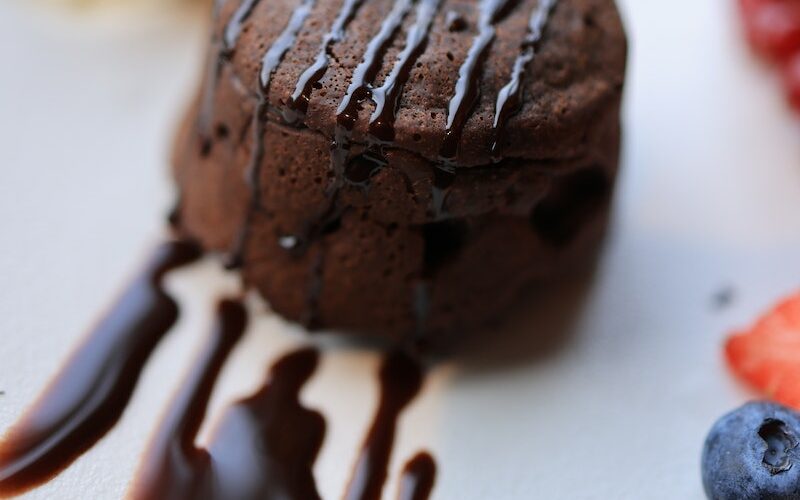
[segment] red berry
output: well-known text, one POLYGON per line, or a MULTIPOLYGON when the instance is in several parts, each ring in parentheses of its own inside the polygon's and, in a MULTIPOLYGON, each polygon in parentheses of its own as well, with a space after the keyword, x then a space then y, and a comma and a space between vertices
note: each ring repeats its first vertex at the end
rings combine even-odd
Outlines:
POLYGON ((795 110, 800 111, 800 51, 798 51, 786 62, 783 68, 783 79, 788 101, 795 110))
POLYGON ((800 0, 740 0, 740 5, 748 38, 751 44, 755 49, 771 58, 778 60, 784 60, 800 49, 800 0))
POLYGON ((725 352, 727 360, 734 373, 752 386, 780 403, 800 409, 800 292, 785 300, 765 315, 749 330, 736 333, 729 338, 725 346, 725 352))
POLYGON ((758 9, 766 5, 785 2, 787 0, 739 0, 740 7, 746 17, 747 16, 751 15, 758 9))

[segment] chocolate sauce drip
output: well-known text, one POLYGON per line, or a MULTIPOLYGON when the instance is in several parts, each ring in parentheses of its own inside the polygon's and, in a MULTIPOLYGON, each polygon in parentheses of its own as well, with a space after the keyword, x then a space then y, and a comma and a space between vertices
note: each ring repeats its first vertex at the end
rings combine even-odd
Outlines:
MULTIPOLYGON (((197 127, 200 135, 201 153, 204 157, 210 154, 212 146, 212 135, 211 131, 214 112, 214 99, 220 76, 225 63, 232 58, 244 24, 261 0, 243 0, 224 28, 221 41, 215 32, 212 36, 210 57, 207 63, 207 72, 204 91, 198 116, 197 127)), ((212 26, 216 25, 219 18, 223 1, 215 0, 212 9, 212 26)))
POLYGON ((256 106, 252 119, 253 141, 253 148, 246 171, 247 181, 250 189, 251 199, 244 219, 226 263, 226 268, 233 269, 243 266, 243 255, 249 236, 251 226, 257 210, 261 207, 260 178, 261 167, 266 149, 265 138, 267 123, 267 115, 270 109, 269 100, 269 93, 272 76, 285 56, 286 52, 293 46, 297 36, 317 0, 303 0, 299 6, 295 8, 285 28, 263 56, 259 73, 259 101, 256 106))
MULTIPOLYGON (((401 0, 395 4, 376 35, 369 42, 362 60, 354 70, 350 85, 337 110, 337 122, 331 147, 331 169, 334 177, 327 189, 328 202, 324 210, 307 225, 303 235, 291 235, 291 240, 296 243, 290 250, 295 253, 304 252, 312 241, 326 232, 331 225, 340 219, 343 210, 338 205, 339 192, 345 180, 350 179, 356 184, 365 183, 373 169, 365 175, 359 164, 348 170, 351 132, 357 118, 357 105, 369 95, 369 84, 380 69, 380 55, 384 53, 388 45, 410 7, 410 0, 401 0)), ((304 114, 307 108, 308 99, 314 83, 318 82, 327 67, 330 47, 344 36, 343 30, 356 9, 360 6, 360 2, 348 1, 344 5, 331 30, 325 38, 315 63, 301 75, 293 96, 287 104, 287 109, 298 109, 304 114)), ((313 328, 317 323, 318 298, 321 290, 324 259, 320 257, 312 263, 310 271, 311 279, 307 301, 306 325, 313 328)), ((284 119, 288 121, 300 119, 302 115, 293 111, 284 113, 284 119)))
POLYGON ((345 495, 345 500, 380 500, 383 487, 386 480, 388 465, 395 438, 397 422, 400 414, 419 392, 423 378, 422 369, 416 361, 404 353, 396 352, 387 356, 380 370, 380 401, 377 411, 363 445, 350 482, 345 495))
POLYGON ((336 174, 342 173, 349 183, 366 187, 370 176, 387 163, 380 145, 391 142, 394 136, 393 129, 395 107, 402 87, 408 77, 416 59, 422 52, 439 0, 418 0, 416 11, 416 21, 407 34, 404 47, 382 86, 371 90, 368 85, 374 78, 380 68, 377 57, 384 52, 392 34, 396 32, 411 7, 411 1, 397 1, 392 11, 384 22, 379 32, 370 42, 361 64, 356 68, 350 85, 337 111, 337 125, 332 153, 332 168, 336 174), (369 97, 377 105, 370 122, 367 150, 353 162, 349 161, 350 135, 358 116, 358 103, 369 97), (394 104, 390 107, 386 106, 387 99, 394 104))
POLYGON ((557 0, 541 0, 530 16, 528 26, 528 32, 521 45, 521 51, 515 60, 509 82, 502 88, 498 94, 495 107, 495 116, 493 124, 494 138, 491 148, 492 157, 494 161, 499 161, 501 154, 501 146, 505 125, 510 117, 519 109, 522 95, 522 83, 527 66, 535 58, 537 46, 543 38, 544 31, 557 0))
POLYGON ((220 43, 218 35, 213 29, 219 19, 222 2, 215 0, 212 7, 212 31, 209 54, 207 57, 205 82, 195 126, 198 136, 200 147, 200 155, 207 156, 211 153, 212 145, 211 124, 214 112, 214 95, 224 63, 224 59, 221 55, 220 43))
POLYGON ((178 318, 178 306, 164 291, 161 284, 165 273, 197 260, 202 252, 192 243, 176 241, 163 244, 156 249, 142 272, 128 287, 106 315, 89 334, 85 341, 72 355, 38 400, 8 432, 0 445, 0 495, 18 494, 43 482, 56 475, 103 437, 118 420, 126 407, 145 363, 158 343, 178 318))
POLYGON ((225 301, 220 305, 218 322, 211 339, 177 396, 142 462, 129 497, 138 500, 161 499, 271 499, 286 498, 294 500, 319 499, 312 471, 325 431, 325 422, 320 414, 301 406, 298 393, 315 370, 318 360, 318 352, 308 349, 295 352, 281 359, 272 367, 269 381, 253 395, 226 408, 206 449, 195 446, 198 431, 202 423, 213 387, 226 358, 242 334, 246 323, 246 311, 239 302, 225 301))
POLYGON ((243 334, 247 321, 246 310, 240 302, 225 300, 218 304, 217 321, 210 339, 199 359, 193 366, 191 374, 182 386, 146 455, 140 466, 130 497, 135 499, 180 498, 198 498, 207 493, 204 474, 211 464, 211 458, 206 451, 197 449, 194 443, 205 414, 212 389, 226 358, 243 334))
POLYGON ((416 21, 407 34, 404 48, 398 56, 392 69, 381 86, 372 90, 372 98, 376 106, 370 119, 369 132, 376 140, 386 143, 394 141, 395 134, 394 130, 395 116, 402 90, 408 79, 418 57, 424 52, 433 20, 440 4, 440 0, 419 0, 416 10, 416 21))
POLYGON ((485 60, 496 33, 495 24, 504 18, 517 4, 519 0, 481 0, 479 8, 478 34, 474 39, 467 56, 459 70, 459 77, 455 86, 455 92, 449 103, 445 135, 440 151, 440 155, 443 160, 452 162, 457 155, 463 129, 472 111, 479 101, 479 82, 485 60))
POLYGON ((368 44, 361 62, 355 69, 351 78, 351 82, 337 110, 337 123, 348 130, 352 130, 358 117, 358 104, 370 96, 370 85, 380 69, 382 61, 380 57, 385 53, 394 35, 401 25, 412 5, 412 0, 397 0, 389 14, 384 20, 378 33, 372 38, 368 44))
POLYGON ((400 480, 400 487, 397 500, 425 500, 429 499, 435 482, 436 472, 436 463, 432 456, 426 452, 420 452, 409 461, 404 467, 400 480))
POLYGON ((255 8, 260 2, 260 0, 243 0, 232 16, 230 20, 225 27, 222 40, 221 55, 226 58, 230 58, 234 52, 244 24, 252 14, 255 8))
MULTIPOLYGON (((398 2, 377 35, 370 43, 362 63, 356 69, 350 86, 337 112, 337 124, 332 152, 332 167, 335 173, 342 172, 351 184, 366 186, 371 175, 387 163, 380 145, 393 142, 395 137, 394 125, 401 92, 417 60, 425 49, 433 20, 439 8, 440 0, 418 0, 415 12, 415 23, 408 31, 403 48, 382 85, 369 91, 365 84, 367 77, 372 80, 379 69, 375 61, 378 53, 397 29, 411 6, 406 2, 398 2), (358 116, 357 103, 369 96, 375 104, 368 128, 370 144, 365 152, 359 157, 360 161, 349 162, 350 133, 358 116)), ((423 332, 427 321, 427 287, 421 285, 414 288, 413 312, 416 319, 418 335, 423 332)))
POLYGON ((358 118, 359 104, 371 96, 371 84, 381 67, 382 59, 380 58, 388 48, 393 36, 400 27, 412 4, 412 0, 400 0, 395 2, 392 9, 383 22, 379 31, 369 42, 361 61, 354 71, 348 88, 337 110, 337 121, 334 133, 334 139, 331 149, 331 168, 334 174, 333 191, 339 191, 344 181, 367 188, 369 179, 373 173, 385 165, 386 161, 381 151, 372 144, 360 157, 360 161, 350 161, 351 139, 352 131, 358 118))
POLYGON ((319 82, 327 70, 332 54, 332 46, 344 39, 346 28, 363 2, 363 0, 344 0, 343 6, 333 23, 330 30, 324 37, 318 53, 314 61, 300 76, 296 84, 295 90, 286 103, 283 115, 284 119, 287 123, 295 123, 303 119, 307 111, 310 98, 313 89, 319 82))

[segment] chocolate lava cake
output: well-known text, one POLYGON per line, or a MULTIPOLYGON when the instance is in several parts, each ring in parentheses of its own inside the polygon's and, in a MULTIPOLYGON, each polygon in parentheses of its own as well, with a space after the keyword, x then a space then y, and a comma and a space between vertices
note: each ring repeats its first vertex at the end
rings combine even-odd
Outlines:
POLYGON ((585 263, 596 253, 607 223, 620 149, 620 109, 626 62, 626 39, 614 0, 217 0, 205 80, 178 137, 173 169, 181 196, 175 219, 178 230, 227 257, 229 266, 240 267, 246 284, 257 289, 278 313, 315 329, 323 328, 424 341, 472 330, 503 315, 526 287, 585 263))

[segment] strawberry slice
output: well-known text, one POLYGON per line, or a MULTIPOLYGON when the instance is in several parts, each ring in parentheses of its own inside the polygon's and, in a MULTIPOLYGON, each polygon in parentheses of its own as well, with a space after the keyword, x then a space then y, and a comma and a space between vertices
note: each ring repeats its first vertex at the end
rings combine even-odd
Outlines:
POLYGON ((781 61, 793 55, 800 47, 800 0, 739 0, 746 32, 751 45, 758 51, 773 59, 781 61))
POLYGON ((746 331, 734 333, 727 341, 725 348, 725 354, 729 365, 737 376, 772 399, 796 409, 800 409, 800 292, 786 299, 757 321, 753 327, 746 331))

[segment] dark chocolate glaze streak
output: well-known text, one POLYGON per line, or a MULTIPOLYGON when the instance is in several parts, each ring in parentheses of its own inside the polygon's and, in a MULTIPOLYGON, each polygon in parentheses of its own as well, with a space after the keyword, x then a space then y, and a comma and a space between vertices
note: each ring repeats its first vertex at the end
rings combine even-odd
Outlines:
POLYGON ((432 456, 426 452, 420 452, 407 463, 404 468, 400 480, 400 487, 397 500, 425 500, 429 498, 433 488, 436 474, 436 465, 432 456))
POLYGON ((454 94, 449 103, 444 139, 439 155, 446 161, 453 161, 457 154, 462 132, 466 122, 479 99, 479 83, 485 59, 488 54, 488 50, 495 37, 496 32, 495 24, 511 11, 518 0, 481 0, 477 8, 479 12, 478 33, 473 41, 466 58, 459 69, 459 75, 455 85, 454 94))
POLYGON ((222 54, 228 58, 232 55, 238 42, 244 24, 248 19, 261 0, 243 0, 227 24, 224 30, 223 37, 222 54))
POLYGON ((345 500, 375 500, 380 499, 388 471, 388 466, 396 432, 398 418, 402 412, 415 397, 421 388, 423 377, 421 366, 414 360, 401 352, 395 352, 385 359, 380 371, 380 402, 370 429, 366 437, 359 457, 356 463, 350 483, 344 496, 345 500))
POLYGON ((286 53, 293 45, 298 34, 314 5, 316 0, 302 0, 301 4, 294 10, 286 26, 282 32, 266 52, 262 59, 258 82, 259 94, 259 100, 253 116, 252 123, 254 145, 247 169, 247 181, 250 189, 251 199, 243 222, 226 265, 230 269, 240 267, 243 263, 243 255, 249 234, 251 224, 256 211, 261 207, 260 184, 261 165, 266 151, 266 129, 269 107, 269 92, 272 77, 286 53))
MULTIPOLYGON (((357 120, 359 104, 368 98, 372 98, 376 104, 386 102, 386 93, 392 91, 396 93, 392 98, 396 101, 403 84, 407 79, 414 61, 419 54, 426 38, 439 0, 420 0, 416 11, 417 21, 410 31, 406 41, 406 47, 381 88, 373 89, 371 84, 381 66, 381 58, 411 7, 411 1, 401 0, 394 4, 378 32, 368 43, 361 61, 354 71, 348 89, 338 107, 334 141, 331 148, 331 168, 333 179, 327 190, 328 202, 326 208, 308 224, 303 234, 291 237, 297 245, 289 250, 302 252, 310 242, 323 234, 343 214, 338 202, 339 191, 346 181, 352 184, 366 186, 372 174, 384 166, 386 161, 379 145, 383 139, 371 133, 369 139, 370 145, 357 160, 351 162, 350 145, 351 134, 357 120)), ((294 94, 284 109, 284 119, 290 123, 303 118, 313 86, 322 78, 326 70, 332 44, 344 38, 344 29, 360 4, 350 1, 344 3, 330 31, 326 36, 315 62, 305 70, 299 79, 294 94)), ((310 272, 312 284, 309 289, 315 291, 315 296, 309 296, 306 326, 313 327, 318 316, 315 297, 319 295, 321 279, 325 257, 314 260, 310 272)), ((375 116, 383 119, 376 130, 380 131, 382 127, 393 126, 394 107, 384 109, 388 111, 375 116)))
POLYGON ((509 82, 498 92, 495 108, 495 117, 493 123, 494 138, 491 148, 493 159, 499 161, 501 154, 501 140, 505 125, 512 114, 518 110, 521 103, 523 85, 522 84, 526 68, 535 57, 537 45, 541 42, 548 20, 557 0, 541 0, 530 16, 528 26, 528 32, 521 46, 521 51, 515 60, 509 82))
POLYGON ((316 368, 319 354, 313 349, 300 350, 283 357, 273 365, 267 382, 254 395, 226 407, 207 448, 200 448, 195 445, 198 431, 202 423, 213 387, 226 358, 242 334, 246 321, 245 308, 237 302, 224 301, 220 306, 218 323, 208 344, 176 398, 142 462, 129 496, 135 500, 182 499, 277 499, 310 500, 319 499, 312 470, 325 433, 325 420, 318 412, 306 408, 299 402, 299 393, 316 368))
POLYGON ((381 25, 379 32, 370 40, 361 61, 354 71, 348 88, 337 110, 337 123, 348 130, 352 130, 358 117, 358 104, 366 99, 373 93, 371 84, 380 68, 382 63, 381 57, 385 52, 413 4, 413 0, 397 0, 394 4, 393 8, 381 25))
POLYGON ((343 5, 330 30, 324 37, 318 53, 313 63, 300 75, 293 93, 286 103, 283 115, 286 123, 294 123, 304 118, 314 86, 319 84, 329 65, 333 45, 344 38, 346 28, 360 6, 364 0, 344 0, 343 5))
MULTIPOLYGON (((312 349, 304 349, 285 356, 273 366, 268 380, 253 396, 227 407, 207 448, 197 448, 195 441, 216 379, 227 356, 239 338, 246 322, 244 308, 236 302, 223 302, 220 307, 220 318, 211 340, 176 398, 146 456, 131 490, 130 498, 137 500, 179 499, 270 499, 311 500, 320 498, 313 474, 313 466, 325 435, 325 420, 318 412, 306 408, 299 402, 299 394, 318 364, 318 353, 312 349)), ((387 357, 381 370, 381 402, 361 453, 353 480, 346 494, 347 499, 379 500, 385 480, 398 416, 418 392, 422 378, 420 366, 404 355, 395 353, 387 357)), ((401 479, 399 499, 422 500, 429 498, 435 478, 435 463, 428 453, 419 453, 405 466, 401 479)))
POLYGON ((448 191, 455 179, 456 159, 464 127, 480 98, 479 82, 483 72, 483 65, 496 34, 495 24, 500 21, 513 10, 518 0, 481 0, 478 6, 478 33, 473 41, 466 58, 459 69, 459 75, 455 85, 454 93, 449 103, 444 137, 440 151, 442 163, 434 173, 432 195, 432 209, 436 218, 442 218, 448 191))
POLYGON ((433 20, 437 12, 441 0, 419 0, 416 12, 416 21, 407 34, 404 48, 398 56, 392 69, 381 86, 373 90, 372 98, 375 103, 375 109, 370 119, 369 130, 370 134, 381 142, 391 143, 394 139, 394 128, 395 116, 403 87, 407 81, 417 59, 424 51, 433 20))
MULTIPOLYGON (((240 336, 246 322, 244 308, 236 302, 223 302, 220 307, 220 318, 211 340, 174 402, 137 474, 130 497, 137 500, 178 499, 319 499, 312 469, 325 435, 325 421, 319 413, 303 407, 298 394, 316 369, 319 354, 313 349, 300 350, 281 359, 273 366, 268 382, 252 396, 228 407, 214 432, 209 446, 205 450, 194 445, 216 379, 227 356, 240 336)), ((418 392, 422 381, 421 368, 410 358, 396 352, 386 358, 380 374, 381 388, 380 405, 364 444, 353 478, 346 494, 347 499, 379 500, 384 485, 398 417, 418 392)), ((435 464, 428 453, 421 453, 407 464, 401 478, 400 499, 423 500, 429 497, 435 477, 435 464)))
POLYGON ((169 242, 158 247, 143 270, 125 290, 110 310, 75 351, 38 400, 8 432, 0 445, 0 496, 20 493, 49 479, 65 468, 106 434, 118 420, 126 407, 145 364, 158 343, 178 318, 178 305, 162 290, 162 279, 167 272, 197 260, 202 253, 194 244, 183 242, 169 242))
MULTIPOLYGON (((197 128, 200 136, 201 152, 205 156, 211 152, 212 144, 211 131, 214 112, 214 95, 225 63, 233 57, 238 40, 244 24, 250 16, 260 0, 243 0, 224 28, 221 38, 215 33, 212 35, 210 55, 210 59, 207 63, 207 74, 198 117, 197 128)), ((212 8, 212 17, 215 25, 220 15, 220 11, 224 0, 214 0, 212 8)))
POLYGON ((342 182, 337 180, 344 178, 353 184, 365 184, 376 167, 383 163, 381 152, 371 151, 371 155, 364 155, 368 159, 349 172, 346 168, 350 155, 350 145, 351 133, 358 118, 359 105, 368 98, 374 98, 374 90, 371 85, 382 64, 382 57, 410 9, 412 4, 412 0, 398 0, 394 5, 392 10, 383 22, 379 31, 369 42, 362 60, 354 71, 348 88, 337 110, 334 142, 331 151, 331 168, 335 175, 334 179, 338 187, 342 182))
MULTIPOLYGON (((337 110, 334 141, 331 148, 331 169, 334 175, 329 191, 328 208, 310 226, 303 238, 307 242, 342 212, 336 207, 339 191, 345 183, 367 187, 371 176, 387 163, 380 145, 391 142, 393 136, 394 114, 400 91, 408 77, 414 62, 424 46, 439 0, 417 0, 416 21, 407 34, 405 46, 381 87, 373 88, 371 84, 381 66, 383 54, 411 8, 411 0, 398 0, 394 5, 378 32, 369 42, 361 61, 354 71, 348 88, 337 110), (377 105, 370 123, 367 148, 355 161, 351 161, 351 137, 358 115, 359 104, 369 98, 377 105), (393 104, 386 107, 387 95, 393 104)), ((318 265, 312 272, 312 280, 320 283, 322 268, 318 265)), ((316 310, 310 309, 308 316, 317 317, 316 310)), ((313 306, 317 301, 308 301, 313 306)))

